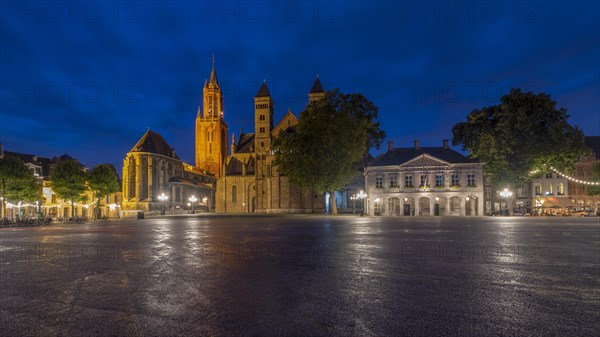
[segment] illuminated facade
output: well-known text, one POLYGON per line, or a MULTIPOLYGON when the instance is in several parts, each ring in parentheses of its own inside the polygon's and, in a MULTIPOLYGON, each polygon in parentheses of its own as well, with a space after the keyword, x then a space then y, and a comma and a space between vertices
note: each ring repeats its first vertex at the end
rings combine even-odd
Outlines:
POLYGON ((421 147, 418 139, 412 148, 393 148, 393 143, 388 141, 388 151, 372 160, 365 169, 364 176, 367 195, 365 202, 366 213, 370 215, 393 216, 450 215, 463 215, 471 216, 484 214, 483 165, 476 160, 468 158, 449 148, 448 141, 444 139, 442 147, 421 147))
POLYGON ((191 165, 186 164, 177 156, 175 152, 158 133, 148 130, 128 153, 124 160, 122 175, 123 202, 122 206, 124 215, 128 216, 130 212, 145 211, 157 211, 165 209, 170 213, 185 212, 191 208, 188 204, 190 197, 195 196, 204 208, 210 209, 213 196, 214 177, 201 174, 200 170, 191 165), (166 202, 160 201, 157 197, 164 193, 168 198, 166 202))
POLYGON ((219 179, 223 174, 223 163, 227 156, 227 147, 228 127, 224 119, 223 104, 223 99, 215 68, 213 59, 213 64, 209 80, 204 82, 203 91, 202 109, 198 106, 195 128, 195 159, 196 167, 200 169, 204 173, 213 175, 219 179))
MULTIPOLYGON (((278 123, 274 125, 274 105, 267 84, 263 82, 256 95, 254 101, 254 116, 255 120, 254 133, 240 133, 237 139, 232 134, 231 152, 224 162, 223 169, 223 176, 217 181, 216 206, 216 213, 252 213, 256 212, 267 213, 322 213, 324 209, 324 199, 322 194, 290 184, 289 178, 280 174, 274 162, 274 156, 271 150, 272 141, 278 134, 294 127, 298 122, 298 118, 289 110, 278 123)), ((309 94, 309 104, 323 98, 325 94, 319 79, 317 77, 309 94)))

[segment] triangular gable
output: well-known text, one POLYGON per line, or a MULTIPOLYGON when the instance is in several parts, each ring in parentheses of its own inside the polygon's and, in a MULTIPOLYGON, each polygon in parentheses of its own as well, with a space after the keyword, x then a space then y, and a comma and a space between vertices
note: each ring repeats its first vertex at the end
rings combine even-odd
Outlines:
POLYGON ((422 154, 400 165, 406 167, 412 167, 433 166, 445 166, 450 165, 450 163, 430 155, 426 154, 422 154))
POLYGON ((294 114, 290 111, 288 111, 288 112, 275 127, 272 131, 271 135, 273 136, 271 137, 276 137, 280 134, 279 133, 286 130, 290 127, 294 126, 298 124, 298 120, 294 114))

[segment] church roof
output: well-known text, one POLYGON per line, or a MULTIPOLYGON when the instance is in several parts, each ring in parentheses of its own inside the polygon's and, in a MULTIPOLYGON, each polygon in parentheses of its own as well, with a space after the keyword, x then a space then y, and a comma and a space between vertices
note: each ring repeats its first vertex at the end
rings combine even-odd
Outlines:
POLYGON ((149 129, 140 139, 136 144, 129 152, 145 152, 158 154, 178 160, 181 160, 175 153, 174 149, 170 147, 168 143, 165 141, 161 135, 149 129))
POLYGON ((310 91, 310 93, 319 93, 324 92, 323 88, 320 81, 318 77, 317 77, 310 91))
POLYGON ((234 157, 232 157, 229 163, 226 168, 226 175, 240 175, 242 174, 242 170, 243 164, 240 160, 234 157))
POLYGON ((469 158, 449 148, 441 147, 421 147, 417 149, 413 147, 408 148, 395 148, 377 157, 373 160, 369 162, 368 166, 384 166, 401 165, 421 155, 426 154, 452 164, 465 163, 478 163, 480 162, 476 159, 469 158))
POLYGON ((238 153, 250 153, 254 152, 254 146, 255 134, 253 133, 249 133, 245 134, 241 133, 238 139, 238 142, 236 146, 235 152, 238 153))
POLYGON ((269 97, 270 95, 270 93, 266 84, 266 82, 263 82, 257 93, 255 97, 269 97))
POLYGON ((218 80, 215 68, 213 62, 213 65, 210 76, 209 81, 209 83, 216 84, 214 85, 218 86, 218 80))
POLYGON ((298 123, 299 122, 295 115, 290 111, 292 110, 288 110, 287 114, 281 119, 273 129, 271 133, 272 138, 273 137, 277 137, 278 136, 280 132, 285 131, 291 128, 294 128, 298 123))

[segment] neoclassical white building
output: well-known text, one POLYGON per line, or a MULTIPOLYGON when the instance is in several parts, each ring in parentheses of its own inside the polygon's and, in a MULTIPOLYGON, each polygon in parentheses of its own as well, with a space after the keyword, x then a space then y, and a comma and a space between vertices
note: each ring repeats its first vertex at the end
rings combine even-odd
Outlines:
POLYGON ((369 162, 364 171, 365 184, 367 195, 365 202, 366 211, 367 215, 384 216, 401 216, 450 215, 465 216, 484 215, 484 189, 483 164, 477 160, 468 158, 448 147, 448 140, 444 140, 441 147, 421 147, 420 142, 416 140, 413 147, 399 148, 393 148, 393 143, 388 141, 388 151, 369 162))

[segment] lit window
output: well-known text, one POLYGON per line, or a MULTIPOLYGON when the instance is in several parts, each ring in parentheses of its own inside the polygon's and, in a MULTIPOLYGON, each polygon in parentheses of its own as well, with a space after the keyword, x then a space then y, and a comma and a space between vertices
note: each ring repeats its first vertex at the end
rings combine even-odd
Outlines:
POLYGON ((398 175, 396 174, 390 174, 390 186, 391 188, 395 188, 398 187, 398 175))
POLYGON ((564 185, 563 183, 559 183, 557 187, 557 195, 564 195, 564 185))
POLYGON ((442 174, 436 174, 435 179, 435 187, 444 187, 444 175, 442 174))
POLYGON ((460 178, 459 174, 452 174, 451 177, 451 185, 454 186, 459 186, 460 184, 460 178))
POLYGON ((378 188, 383 188, 383 176, 376 176, 375 181, 375 187, 378 188))
POLYGON ((537 183, 536 183, 534 187, 536 197, 537 196, 543 195, 542 194, 542 188, 541 184, 537 183))
POLYGON ((405 178, 405 188, 412 188, 413 186, 413 179, 412 175, 406 175, 405 178))
POLYGON ((467 186, 475 186, 475 175, 473 173, 469 173, 468 175, 467 173, 467 186))
POLYGON ((428 179, 427 175, 420 175, 420 187, 427 187, 428 185, 428 179))

